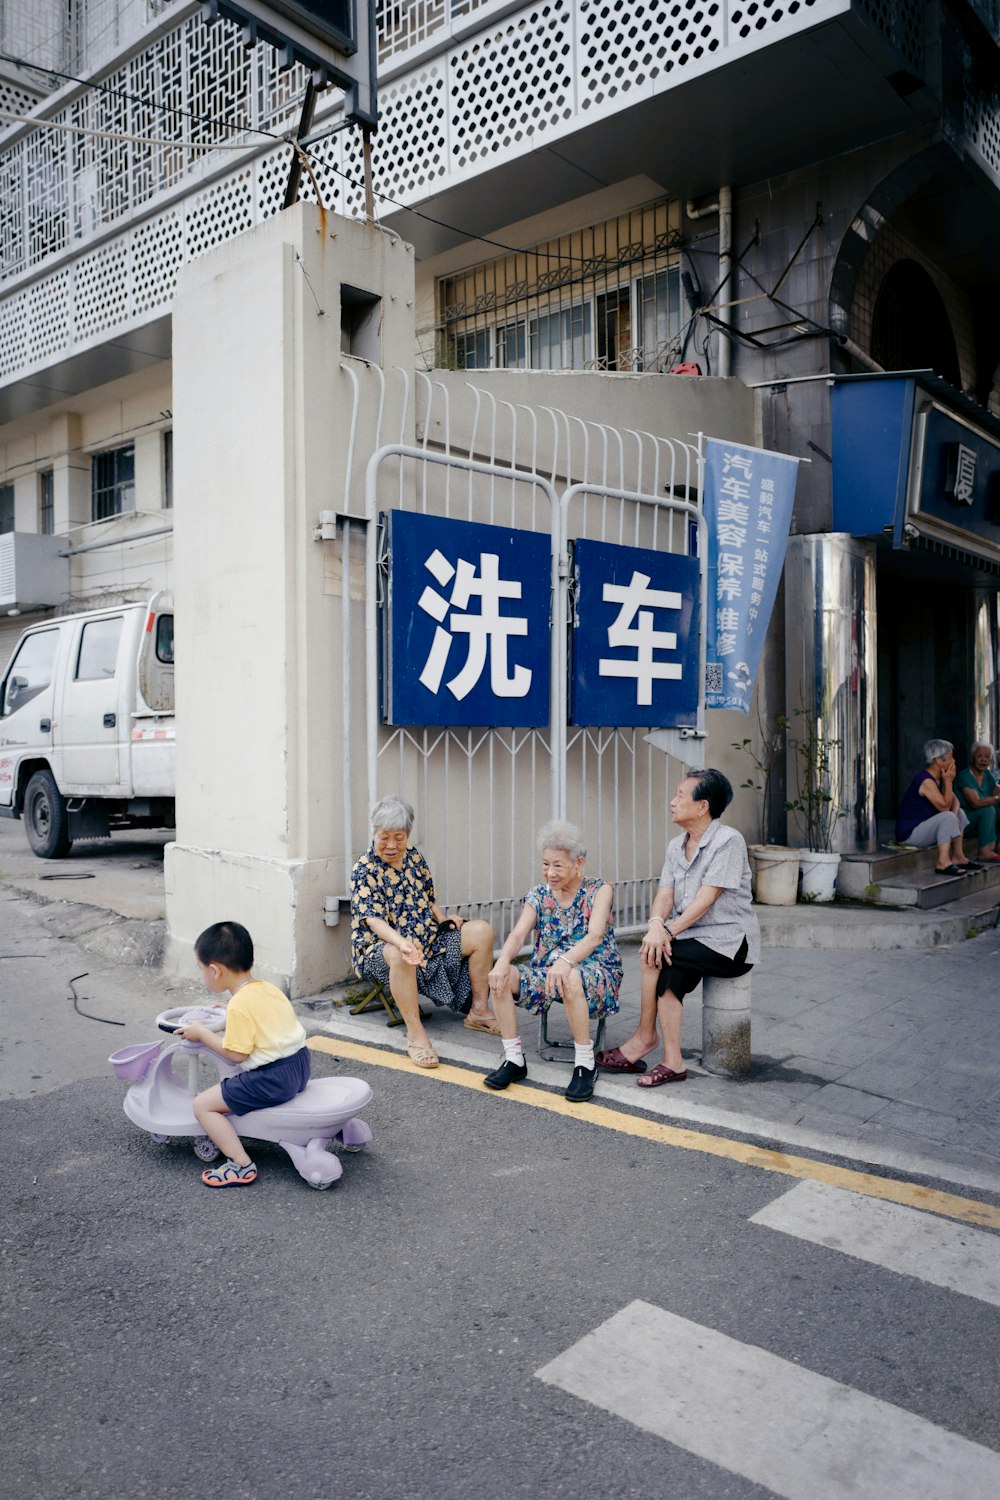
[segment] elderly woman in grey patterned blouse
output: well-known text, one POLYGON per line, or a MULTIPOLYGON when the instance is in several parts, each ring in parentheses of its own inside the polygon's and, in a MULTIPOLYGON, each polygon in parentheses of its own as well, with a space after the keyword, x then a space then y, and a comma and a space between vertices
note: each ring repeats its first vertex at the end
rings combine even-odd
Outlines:
POLYGON ((642 977, 640 1021, 634 1034, 620 1046, 599 1054, 598 1063, 607 1071, 646 1074, 644 1056, 657 1044, 657 1019, 664 1045, 664 1061, 636 1082, 647 1088, 685 1080, 687 1075, 680 1047, 683 998, 706 976, 734 977, 747 972, 759 958, 760 934, 751 903, 750 869, 745 842, 739 832, 718 821, 734 795, 730 782, 720 771, 710 769, 691 773, 682 780, 670 805, 672 821, 683 831, 670 842, 641 950, 642 977))

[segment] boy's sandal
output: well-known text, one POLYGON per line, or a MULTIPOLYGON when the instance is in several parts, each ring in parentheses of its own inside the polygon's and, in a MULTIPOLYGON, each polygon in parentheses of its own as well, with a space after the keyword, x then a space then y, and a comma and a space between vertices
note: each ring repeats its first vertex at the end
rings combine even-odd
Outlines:
POLYGON ((439 1067, 439 1059, 433 1048, 425 1044, 419 1043, 408 1043, 407 1048, 407 1055, 414 1064, 420 1068, 431 1069, 439 1067))
POLYGON ((256 1179, 257 1174, 256 1167, 252 1162, 244 1166, 240 1166, 230 1160, 226 1160, 221 1166, 205 1170, 202 1174, 203 1183, 212 1188, 221 1188, 240 1185, 248 1185, 256 1179))

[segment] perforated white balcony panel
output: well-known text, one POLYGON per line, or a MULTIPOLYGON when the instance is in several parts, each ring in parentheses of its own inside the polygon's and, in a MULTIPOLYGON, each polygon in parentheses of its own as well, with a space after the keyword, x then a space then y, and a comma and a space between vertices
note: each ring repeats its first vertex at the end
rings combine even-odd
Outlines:
MULTIPOLYGON (((443 217, 473 233, 498 221, 494 185, 506 171, 503 211, 528 210, 552 185, 553 173, 583 171, 599 181, 642 170, 680 191, 686 157, 699 145, 708 191, 721 113, 731 116, 718 155, 731 158, 768 126, 779 154, 789 139, 788 122, 772 104, 786 77, 777 60, 794 44, 810 62, 825 54, 839 33, 830 26, 814 55, 802 35, 827 22, 851 26, 840 38, 853 59, 861 33, 874 38, 874 52, 919 74, 924 62, 921 0, 635 0, 537 0, 512 11, 500 0, 383 0, 380 17, 384 73, 373 159, 380 217, 452 195, 443 217), (704 115, 691 129, 677 86, 707 77, 703 90, 686 92, 704 115), (754 53, 761 87, 734 95, 754 53), (645 136, 632 130, 645 109, 645 136)), ((306 76, 298 67, 283 73, 271 48, 245 49, 239 29, 225 21, 209 27, 195 14, 156 37, 107 76, 104 90, 81 89, 54 117, 56 122, 132 137, 128 142, 39 129, 20 138, 0 155, 0 281, 9 284, 0 312, 0 383, 74 355, 168 313, 180 265, 281 210, 292 152, 258 133, 294 130, 306 76), (246 144, 246 155, 190 152, 189 142, 246 144)), ((364 212, 363 165, 359 133, 348 130, 317 142, 299 194, 347 215, 364 212)), ((969 146, 1000 181, 1000 102, 982 89, 969 91, 964 106, 969 146)), ((886 83, 882 116, 860 128, 864 140, 907 123, 897 112, 909 109, 886 83)), ((864 112, 869 97, 836 104, 837 88, 813 91, 820 107, 864 112)), ((127 0, 94 0, 112 7, 134 42, 140 19, 127 0)), ((552 202, 581 190, 584 176, 552 189, 552 202)), ((335 121, 339 107, 326 98, 317 121, 335 121)), ((423 254, 439 248, 430 229, 423 254)))

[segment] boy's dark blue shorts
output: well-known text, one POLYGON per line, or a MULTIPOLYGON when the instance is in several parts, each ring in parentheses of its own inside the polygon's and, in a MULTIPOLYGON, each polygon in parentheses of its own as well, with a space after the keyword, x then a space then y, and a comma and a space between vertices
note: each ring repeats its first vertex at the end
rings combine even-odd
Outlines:
POLYGON ((308 1047, 304 1046, 291 1056, 237 1074, 221 1081, 223 1098, 230 1113, 237 1116, 287 1102, 305 1089, 311 1075, 311 1059, 308 1047))

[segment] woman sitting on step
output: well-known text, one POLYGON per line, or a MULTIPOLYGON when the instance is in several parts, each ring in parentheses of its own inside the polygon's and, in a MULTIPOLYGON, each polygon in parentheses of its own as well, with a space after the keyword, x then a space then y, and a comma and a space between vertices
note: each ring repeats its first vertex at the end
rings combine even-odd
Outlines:
POLYGON ((913 779, 903 795, 897 815, 896 836, 898 842, 922 849, 937 847, 936 874, 957 877, 981 866, 967 859, 963 849, 963 834, 970 821, 959 803, 954 787, 957 772, 952 743, 942 739, 930 739, 924 745, 925 767, 913 779))
POLYGON ((997 827, 997 810, 1000 805, 1000 787, 992 770, 994 751, 989 742, 980 742, 972 746, 970 768, 960 773, 955 782, 955 788, 968 813, 970 832, 978 839, 978 859, 988 863, 1000 863, 1000 855, 996 851, 997 827))

